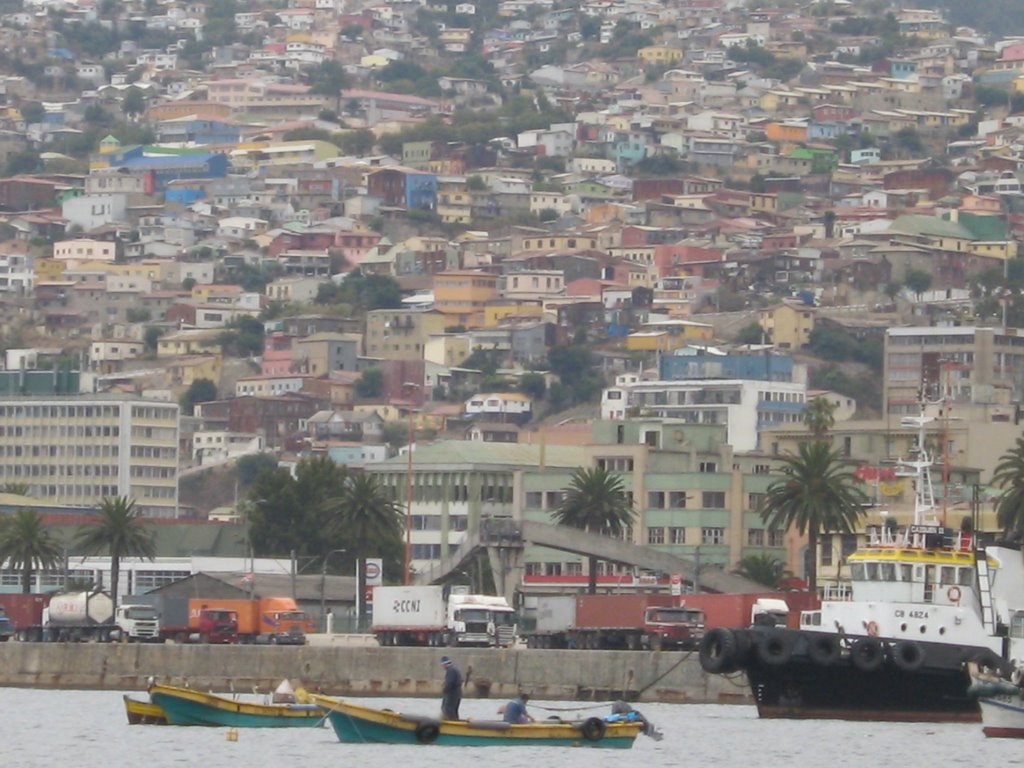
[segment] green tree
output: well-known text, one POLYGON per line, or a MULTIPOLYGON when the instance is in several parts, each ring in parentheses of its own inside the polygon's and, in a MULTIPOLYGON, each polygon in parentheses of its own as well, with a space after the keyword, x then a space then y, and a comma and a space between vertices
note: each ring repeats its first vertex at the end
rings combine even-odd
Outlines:
POLYGON ((61 563, 61 549, 44 526, 40 514, 34 510, 18 509, 11 517, 0 517, 0 562, 7 560, 9 569, 21 572, 23 594, 29 594, 32 590, 32 579, 35 569, 54 569, 61 563))
POLYGON ((241 357, 252 356, 261 354, 263 349, 265 332, 264 325, 256 318, 245 315, 240 315, 226 325, 224 330, 218 336, 218 340, 226 354, 241 357))
POLYGON ((21 103, 19 110, 24 120, 27 124, 39 123, 42 122, 45 116, 45 109, 41 102, 33 101, 21 103))
POLYGON ((364 129, 359 129, 340 134, 337 142, 343 152, 350 155, 363 156, 371 153, 375 147, 376 141, 376 137, 372 130, 364 129))
POLYGON ((785 567, 785 563, 772 555, 764 554, 754 554, 742 558, 733 572, 757 583, 773 589, 778 589, 783 582, 792 577, 791 572, 785 567))
POLYGON ((518 385, 518 390, 535 400, 539 400, 543 398, 546 391, 546 380, 542 373, 530 372, 520 377, 518 385))
POLYGON ((8 494, 23 496, 28 496, 31 489, 30 484, 18 482, 9 482, 0 487, 0 492, 8 494))
MULTIPOLYGON (((325 286, 324 298, 328 297, 334 301, 351 305, 355 311, 364 312, 376 309, 397 308, 401 306, 401 290, 397 282, 389 276, 375 274, 365 275, 358 268, 346 275, 340 286, 336 290, 325 286)), ((322 295, 318 291, 318 303, 322 295)))
POLYGON ((146 98, 143 92, 138 88, 133 87, 128 89, 125 93, 121 103, 122 110, 127 117, 131 119, 145 112, 147 104, 146 98))
POLYGON ((341 91, 348 86, 349 78, 341 63, 333 58, 323 61, 315 67, 308 70, 306 74, 307 83, 311 86, 311 93, 328 96, 334 99, 334 112, 341 113, 341 91))
POLYGON ((734 340, 738 344, 759 345, 765 340, 766 336, 765 332, 758 323, 751 323, 739 330, 734 340))
POLYGON ((250 539, 255 555, 282 556, 294 550, 298 556, 321 558, 332 549, 341 547, 329 500, 343 497, 349 478, 347 470, 326 456, 303 458, 297 464, 294 477, 288 469, 280 467, 262 472, 252 485, 247 496, 246 511, 249 521, 250 539))
POLYGON ((145 347, 148 352, 155 353, 157 349, 159 339, 163 334, 163 330, 160 328, 155 326, 151 326, 146 328, 143 334, 143 340, 145 347))
MULTIPOLYGON (((404 562, 403 551, 403 515, 399 507, 391 498, 375 476, 362 473, 351 476, 348 481, 341 496, 327 502, 336 531, 335 540, 342 542, 347 554, 357 561, 370 557, 382 557, 385 561, 385 570, 389 572, 400 572, 404 562)), ((359 567, 357 584, 360 616, 366 616, 365 594, 366 590, 365 567, 359 567)))
POLYGON ((384 381, 382 371, 378 368, 369 368, 364 370, 360 378, 356 380, 355 389, 355 393, 359 398, 370 399, 377 398, 381 396, 383 392, 384 381))
MULTIPOLYGON (((574 471, 562 502, 552 515, 556 523, 607 536, 618 537, 632 524, 635 514, 627 497, 622 479, 601 467, 585 468, 580 467, 574 471)), ((592 555, 589 559, 589 594, 595 594, 597 582, 597 558, 592 555)))
POLYGON ((1024 534, 1024 437, 1018 437, 1014 446, 1001 456, 993 475, 993 484, 1003 491, 996 502, 997 522, 1007 536, 1020 537, 1024 534))
POLYGON ((258 453, 243 456, 239 458, 236 464, 236 473, 239 484, 244 487, 251 486, 263 472, 274 470, 278 465, 277 460, 273 454, 265 453, 258 453))
POLYGON ((834 413, 836 409, 836 405, 824 397, 818 396, 807 403, 802 416, 804 423, 816 440, 823 440, 835 423, 834 413))
POLYGON ((118 597, 120 562, 124 557, 139 557, 152 561, 156 554, 154 533, 145 526, 133 500, 126 497, 108 497, 101 500, 97 508, 99 515, 98 519, 85 527, 79 534, 77 543, 87 552, 109 554, 111 562, 111 597, 116 608, 118 597))
POLYGON ((211 380, 204 378, 200 378, 194 380, 184 394, 180 398, 179 403, 183 412, 187 415, 193 415, 195 405, 200 403, 209 402, 217 399, 218 395, 216 384, 211 380))
POLYGON ((932 284, 932 275, 924 270, 910 269, 905 274, 904 282, 905 286, 915 294, 919 301, 923 293, 929 290, 932 284))
POLYGON ((817 587, 817 550, 819 535, 824 532, 850 533, 855 529, 864 513, 863 506, 865 497, 855 482, 853 474, 847 462, 824 441, 801 443, 797 454, 783 457, 782 478, 772 482, 766 492, 765 504, 760 516, 773 530, 785 530, 792 528, 807 536, 810 555, 808 562, 808 575, 809 589, 813 592, 817 587))

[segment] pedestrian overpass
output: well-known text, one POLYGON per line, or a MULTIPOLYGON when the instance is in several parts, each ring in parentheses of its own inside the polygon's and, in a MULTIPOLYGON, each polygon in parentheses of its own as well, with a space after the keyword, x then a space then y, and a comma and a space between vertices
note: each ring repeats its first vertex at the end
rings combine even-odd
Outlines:
POLYGON ((641 546, 567 526, 503 518, 484 518, 477 532, 469 534, 457 548, 428 570, 414 574, 413 583, 421 585, 441 583, 454 573, 462 571, 481 554, 486 554, 497 590, 511 601, 524 576, 524 550, 527 543, 665 574, 681 574, 685 586, 699 582, 701 590, 713 592, 755 592, 765 590, 764 586, 725 570, 720 566, 703 564, 649 547, 641 546))

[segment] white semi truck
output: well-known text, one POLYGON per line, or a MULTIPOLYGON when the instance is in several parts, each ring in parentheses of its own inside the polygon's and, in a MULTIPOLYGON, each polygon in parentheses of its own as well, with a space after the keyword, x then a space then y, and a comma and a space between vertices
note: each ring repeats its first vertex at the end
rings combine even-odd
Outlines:
POLYGON ((511 646, 517 639, 517 620, 515 612, 504 597, 472 594, 464 587, 418 586, 383 586, 374 588, 372 631, 381 646, 511 646))
POLYGON ((19 640, 40 642, 81 641, 96 641, 105 642, 122 639, 130 641, 160 641, 160 626, 159 615, 152 607, 141 605, 121 605, 114 611, 112 599, 105 593, 98 590, 53 595, 47 603, 36 603, 42 609, 39 616, 31 616, 30 623, 16 628, 16 636, 19 640))

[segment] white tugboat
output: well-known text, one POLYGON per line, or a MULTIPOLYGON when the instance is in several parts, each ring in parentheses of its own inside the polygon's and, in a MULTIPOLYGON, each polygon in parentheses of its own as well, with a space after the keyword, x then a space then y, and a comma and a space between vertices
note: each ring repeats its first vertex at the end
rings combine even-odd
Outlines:
POLYGON ((799 631, 765 626, 739 630, 717 629, 707 634, 701 648, 701 665, 708 673, 746 672, 761 718, 829 718, 906 721, 979 721, 978 700, 969 694, 971 679, 966 664, 971 661, 1008 677, 1024 654, 1024 562, 1020 549, 1002 545, 982 547, 969 524, 953 531, 938 521, 930 472, 932 460, 925 448, 925 427, 933 419, 923 416, 907 418, 902 423, 919 427, 918 452, 914 461, 900 462, 899 475, 915 479, 914 523, 904 528, 884 526, 870 530, 867 544, 849 557, 851 595, 824 594, 820 610, 802 613, 799 631))

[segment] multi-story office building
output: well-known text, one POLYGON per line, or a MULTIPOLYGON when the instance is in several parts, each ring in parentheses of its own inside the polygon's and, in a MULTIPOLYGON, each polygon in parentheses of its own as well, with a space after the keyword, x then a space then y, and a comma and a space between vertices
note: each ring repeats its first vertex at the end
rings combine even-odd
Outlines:
POLYGON ((99 395, 68 397, 0 397, 0 484, 28 485, 28 495, 72 506, 95 506, 105 497, 124 496, 133 498, 140 513, 155 517, 177 517, 178 503, 179 406, 175 403, 99 395))
POLYGON ((986 421, 1012 421, 1024 393, 1024 329, 963 326, 888 328, 885 338, 884 383, 884 411, 891 416, 913 415, 919 412, 922 387, 928 399, 943 399, 951 405, 955 416, 986 421))

